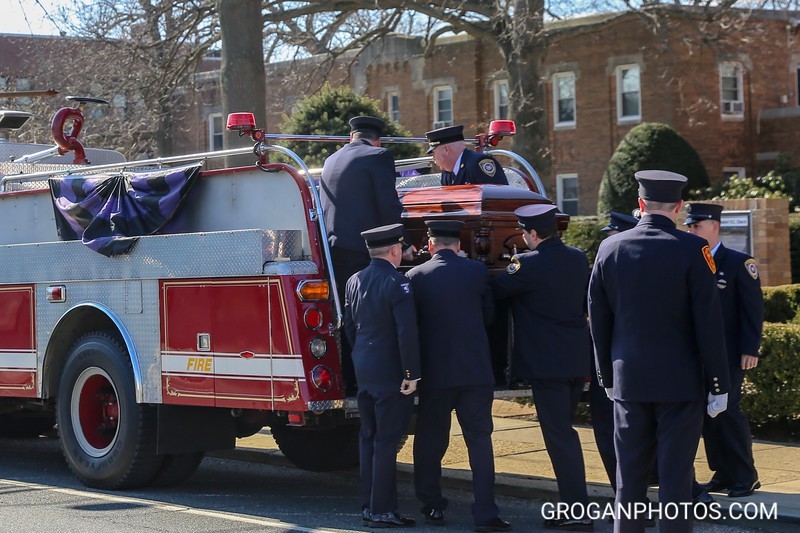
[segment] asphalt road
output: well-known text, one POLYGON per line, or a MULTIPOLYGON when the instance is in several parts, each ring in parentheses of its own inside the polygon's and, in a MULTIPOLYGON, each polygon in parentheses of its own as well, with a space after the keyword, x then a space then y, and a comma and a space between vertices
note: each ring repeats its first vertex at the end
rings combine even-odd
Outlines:
MULTIPOLYGON (((176 487, 118 492, 98 491, 84 487, 71 474, 63 460, 57 439, 0 440, 0 532, 137 532, 370 531, 362 525, 358 511, 357 473, 353 471, 334 473, 311 473, 288 467, 206 457, 196 473, 186 482, 176 487)), ((506 497, 497 499, 503 517, 512 522, 515 531, 542 532, 542 502, 506 497)), ((419 522, 414 531, 471 531, 470 493, 448 489, 447 494, 451 499, 446 528, 431 527, 419 522)), ((399 486, 401 511, 409 516, 420 518, 411 483, 404 481, 399 486)), ((726 524, 703 523, 696 525, 695 531, 719 533, 753 530, 726 524)), ((598 521, 596 531, 611 531, 610 523, 598 521)))

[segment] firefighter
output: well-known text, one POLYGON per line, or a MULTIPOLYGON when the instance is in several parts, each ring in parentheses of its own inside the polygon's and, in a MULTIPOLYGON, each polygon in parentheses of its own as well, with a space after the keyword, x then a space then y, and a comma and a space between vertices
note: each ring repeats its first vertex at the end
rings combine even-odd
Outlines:
POLYGON ((639 218, 633 216, 615 212, 610 213, 609 223, 601 229, 609 236, 625 231, 634 227, 639 222, 639 218))
MULTIPOLYGON (((381 119, 369 116, 358 116, 349 120, 351 131, 349 143, 325 160, 320 184, 321 206, 323 211, 339 299, 343 303, 346 283, 350 277, 370 264, 370 257, 361 234, 364 230, 390 224, 400 223, 403 209, 395 187, 395 171, 394 160, 390 152, 381 147, 381 137, 385 124, 381 119)), ((351 347, 343 337, 342 342, 342 355, 343 375, 348 395, 355 394, 356 382, 352 366, 351 347)), ((414 246, 406 247, 405 260, 413 260, 414 246)))
POLYGON ((441 185, 449 185, 478 184, 484 183, 509 185, 505 173, 501 165, 490 155, 476 152, 467 148, 464 140, 462 124, 437 129, 425 133, 429 143, 427 154, 433 154, 433 161, 442 169, 441 178, 441 185))
POLYGON ((405 527, 414 525, 415 520, 399 515, 396 482, 396 464, 397 448, 408 426, 413 408, 413 397, 420 375, 419 339, 413 293, 409 279, 396 270, 402 259, 403 224, 391 224, 362 232, 372 261, 366 268, 352 276, 346 286, 345 309, 345 333, 353 348, 352 355, 359 387, 357 399, 361 421, 360 438, 361 498, 362 518, 371 527, 405 527))
POLYGON ((422 503, 426 522, 436 525, 443 523, 448 500, 441 494, 441 462, 449 444, 452 411, 455 410, 469 454, 475 500, 471 510, 477 531, 507 531, 512 526, 500 518, 494 495, 495 475, 491 435, 493 430, 492 411, 494 380, 486 324, 492 320, 494 307, 488 285, 488 269, 483 263, 459 256, 462 221, 452 220, 426 221, 431 259, 408 272, 415 298, 420 333, 422 370, 425 380, 421 385, 414 445, 415 492, 422 503))
MULTIPOLYGON (((514 350, 512 367, 515 375, 531 382, 533 398, 545 443, 557 480, 560 500, 575 509, 588 505, 585 469, 579 436, 571 424, 590 368, 591 346, 585 311, 586 288, 589 275, 588 260, 582 251, 565 245, 557 235, 556 205, 536 204, 521 207, 515 211, 529 252, 514 256, 506 271, 493 278, 490 283, 496 298, 510 298, 514 325, 514 350)), ((592 519, 565 513, 544 521, 547 529, 584 530, 593 526, 592 519)))
POLYGON ((722 315, 714 277, 716 268, 708 246, 704 240, 676 229, 674 221, 682 204, 681 192, 687 181, 685 176, 661 170, 646 170, 635 173, 639 186, 639 205, 644 215, 635 228, 606 239, 601 243, 591 277, 589 291, 589 314, 600 383, 614 402, 614 432, 617 463, 617 479, 615 531, 642 531, 647 513, 635 511, 646 495, 648 478, 654 463, 658 465, 660 503, 683 511, 660 517, 661 530, 691 531, 692 467, 702 428, 704 408, 712 418, 725 410, 730 386, 723 337, 722 315))

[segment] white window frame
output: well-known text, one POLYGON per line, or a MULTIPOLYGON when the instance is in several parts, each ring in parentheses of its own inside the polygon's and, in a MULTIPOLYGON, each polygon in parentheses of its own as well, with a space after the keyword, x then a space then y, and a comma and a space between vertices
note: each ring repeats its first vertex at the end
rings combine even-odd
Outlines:
POLYGON ((735 175, 741 178, 746 178, 746 171, 745 167, 723 167, 723 175, 726 180, 731 177, 735 175))
POLYGON ((557 184, 556 182, 557 204, 560 211, 569 214, 564 208, 564 200, 575 201, 575 216, 580 212, 580 198, 579 193, 580 189, 580 185, 577 173, 569 173, 567 174, 559 174, 556 176, 557 184), (577 196, 574 198, 564 198, 564 182, 569 179, 576 179, 576 186, 577 196))
POLYGON ((224 138, 225 128, 222 113, 211 113, 207 116, 208 126, 208 150, 211 151, 222 150, 224 145, 224 138), (222 127, 220 132, 215 131, 214 123, 217 118, 219 119, 222 127), (219 136, 220 142, 220 147, 215 149, 215 136, 219 136))
POLYGON ((641 121, 642 113, 641 90, 641 67, 637 64, 629 64, 625 65, 621 65, 616 68, 616 88, 617 110, 617 115, 618 123, 624 123, 637 122, 641 121), (637 95, 638 114, 634 115, 623 115, 623 95, 625 94, 623 88, 623 73, 634 69, 638 72, 639 80, 637 95))
POLYGON ((577 117, 576 94, 576 77, 574 71, 557 73, 553 75, 552 83, 553 105, 553 112, 554 126, 558 128, 571 127, 575 127, 577 117), (560 121, 560 101, 562 100, 560 92, 560 80, 565 80, 570 78, 572 82, 573 120, 569 121, 560 121))
POLYGON ((508 80, 498 80, 493 83, 493 95, 494 111, 493 118, 499 120, 510 119, 510 99, 509 84, 508 80))
POLYGON ((740 119, 744 117, 743 69, 742 64, 738 62, 722 62, 719 66, 720 104, 720 111, 723 118, 740 119), (736 90, 736 99, 726 98, 724 94, 723 78, 732 78, 735 76, 725 76, 723 70, 729 67, 735 68, 736 90))
POLYGON ((389 117, 392 121, 399 122, 399 112, 400 114, 399 97, 400 95, 398 91, 391 91, 386 93, 387 107, 387 112, 389 117), (394 100, 396 99, 397 101, 396 106, 394 100))
POLYGON ((448 85, 434 87, 432 92, 433 96, 433 115, 434 119, 433 126, 434 129, 453 125, 454 116, 453 95, 454 93, 452 87, 448 85), (446 92, 450 92, 450 115, 449 119, 445 118, 441 116, 440 103, 441 99, 440 94, 446 92))

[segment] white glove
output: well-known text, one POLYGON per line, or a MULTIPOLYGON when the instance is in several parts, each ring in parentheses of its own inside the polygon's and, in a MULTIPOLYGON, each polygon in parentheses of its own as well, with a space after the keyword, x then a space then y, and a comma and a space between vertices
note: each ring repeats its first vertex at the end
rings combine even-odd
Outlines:
POLYGON ((604 389, 608 398, 613 401, 613 388, 606 388, 604 389))
POLYGON ((728 393, 717 395, 710 393, 708 395, 707 414, 712 418, 714 418, 718 415, 723 412, 727 409, 728 397, 728 393))

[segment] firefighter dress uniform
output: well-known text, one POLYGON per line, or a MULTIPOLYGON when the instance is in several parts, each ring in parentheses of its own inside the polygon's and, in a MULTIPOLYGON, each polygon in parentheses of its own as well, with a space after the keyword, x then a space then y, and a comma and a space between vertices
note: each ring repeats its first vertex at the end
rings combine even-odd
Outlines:
MULTIPOLYGON (((722 316, 714 277, 715 265, 705 240, 677 229, 673 220, 662 214, 645 214, 636 227, 608 238, 601 243, 591 277, 589 291, 589 314, 599 380, 614 400, 614 424, 617 465, 616 505, 632 509, 635 503, 644 501, 653 463, 657 464, 659 477, 659 499, 661 504, 689 505, 692 500, 692 466, 701 433, 707 394, 720 395, 727 393, 730 387, 723 337, 722 316)), ((636 173, 640 199, 676 205, 687 178, 667 171, 641 171, 636 173)), ((631 519, 621 514, 615 520, 615 531, 644 531, 644 514, 631 519)), ((674 521, 661 518, 660 528, 671 531, 690 531, 693 523, 685 514, 678 514, 674 521)))
MULTIPOLYGON (((478 184, 497 184, 508 185, 508 180, 502 167, 495 158, 490 155, 481 153, 465 148, 456 164, 453 172, 443 170, 441 174, 441 182, 442 186, 451 185, 478 184)), ((429 147, 426 153, 430 154, 438 146, 454 142, 464 142, 463 126, 458 125, 441 128, 425 133, 429 143, 429 147)))
MULTIPOLYGON (((397 515, 396 464, 397 448, 408 427, 414 404, 413 396, 401 394, 400 389, 402 381, 420 379, 419 339, 413 293, 408 279, 396 270, 393 264, 382 258, 373 258, 366 268, 352 276, 347 284, 345 303, 345 332, 353 347, 352 355, 358 384, 357 398, 361 421, 360 439, 361 499, 362 509, 370 509, 363 517, 377 523, 379 527, 400 527, 414 523, 397 515)), ((364 231, 363 236, 369 248, 378 248, 402 242, 403 227, 400 223, 364 231)))

